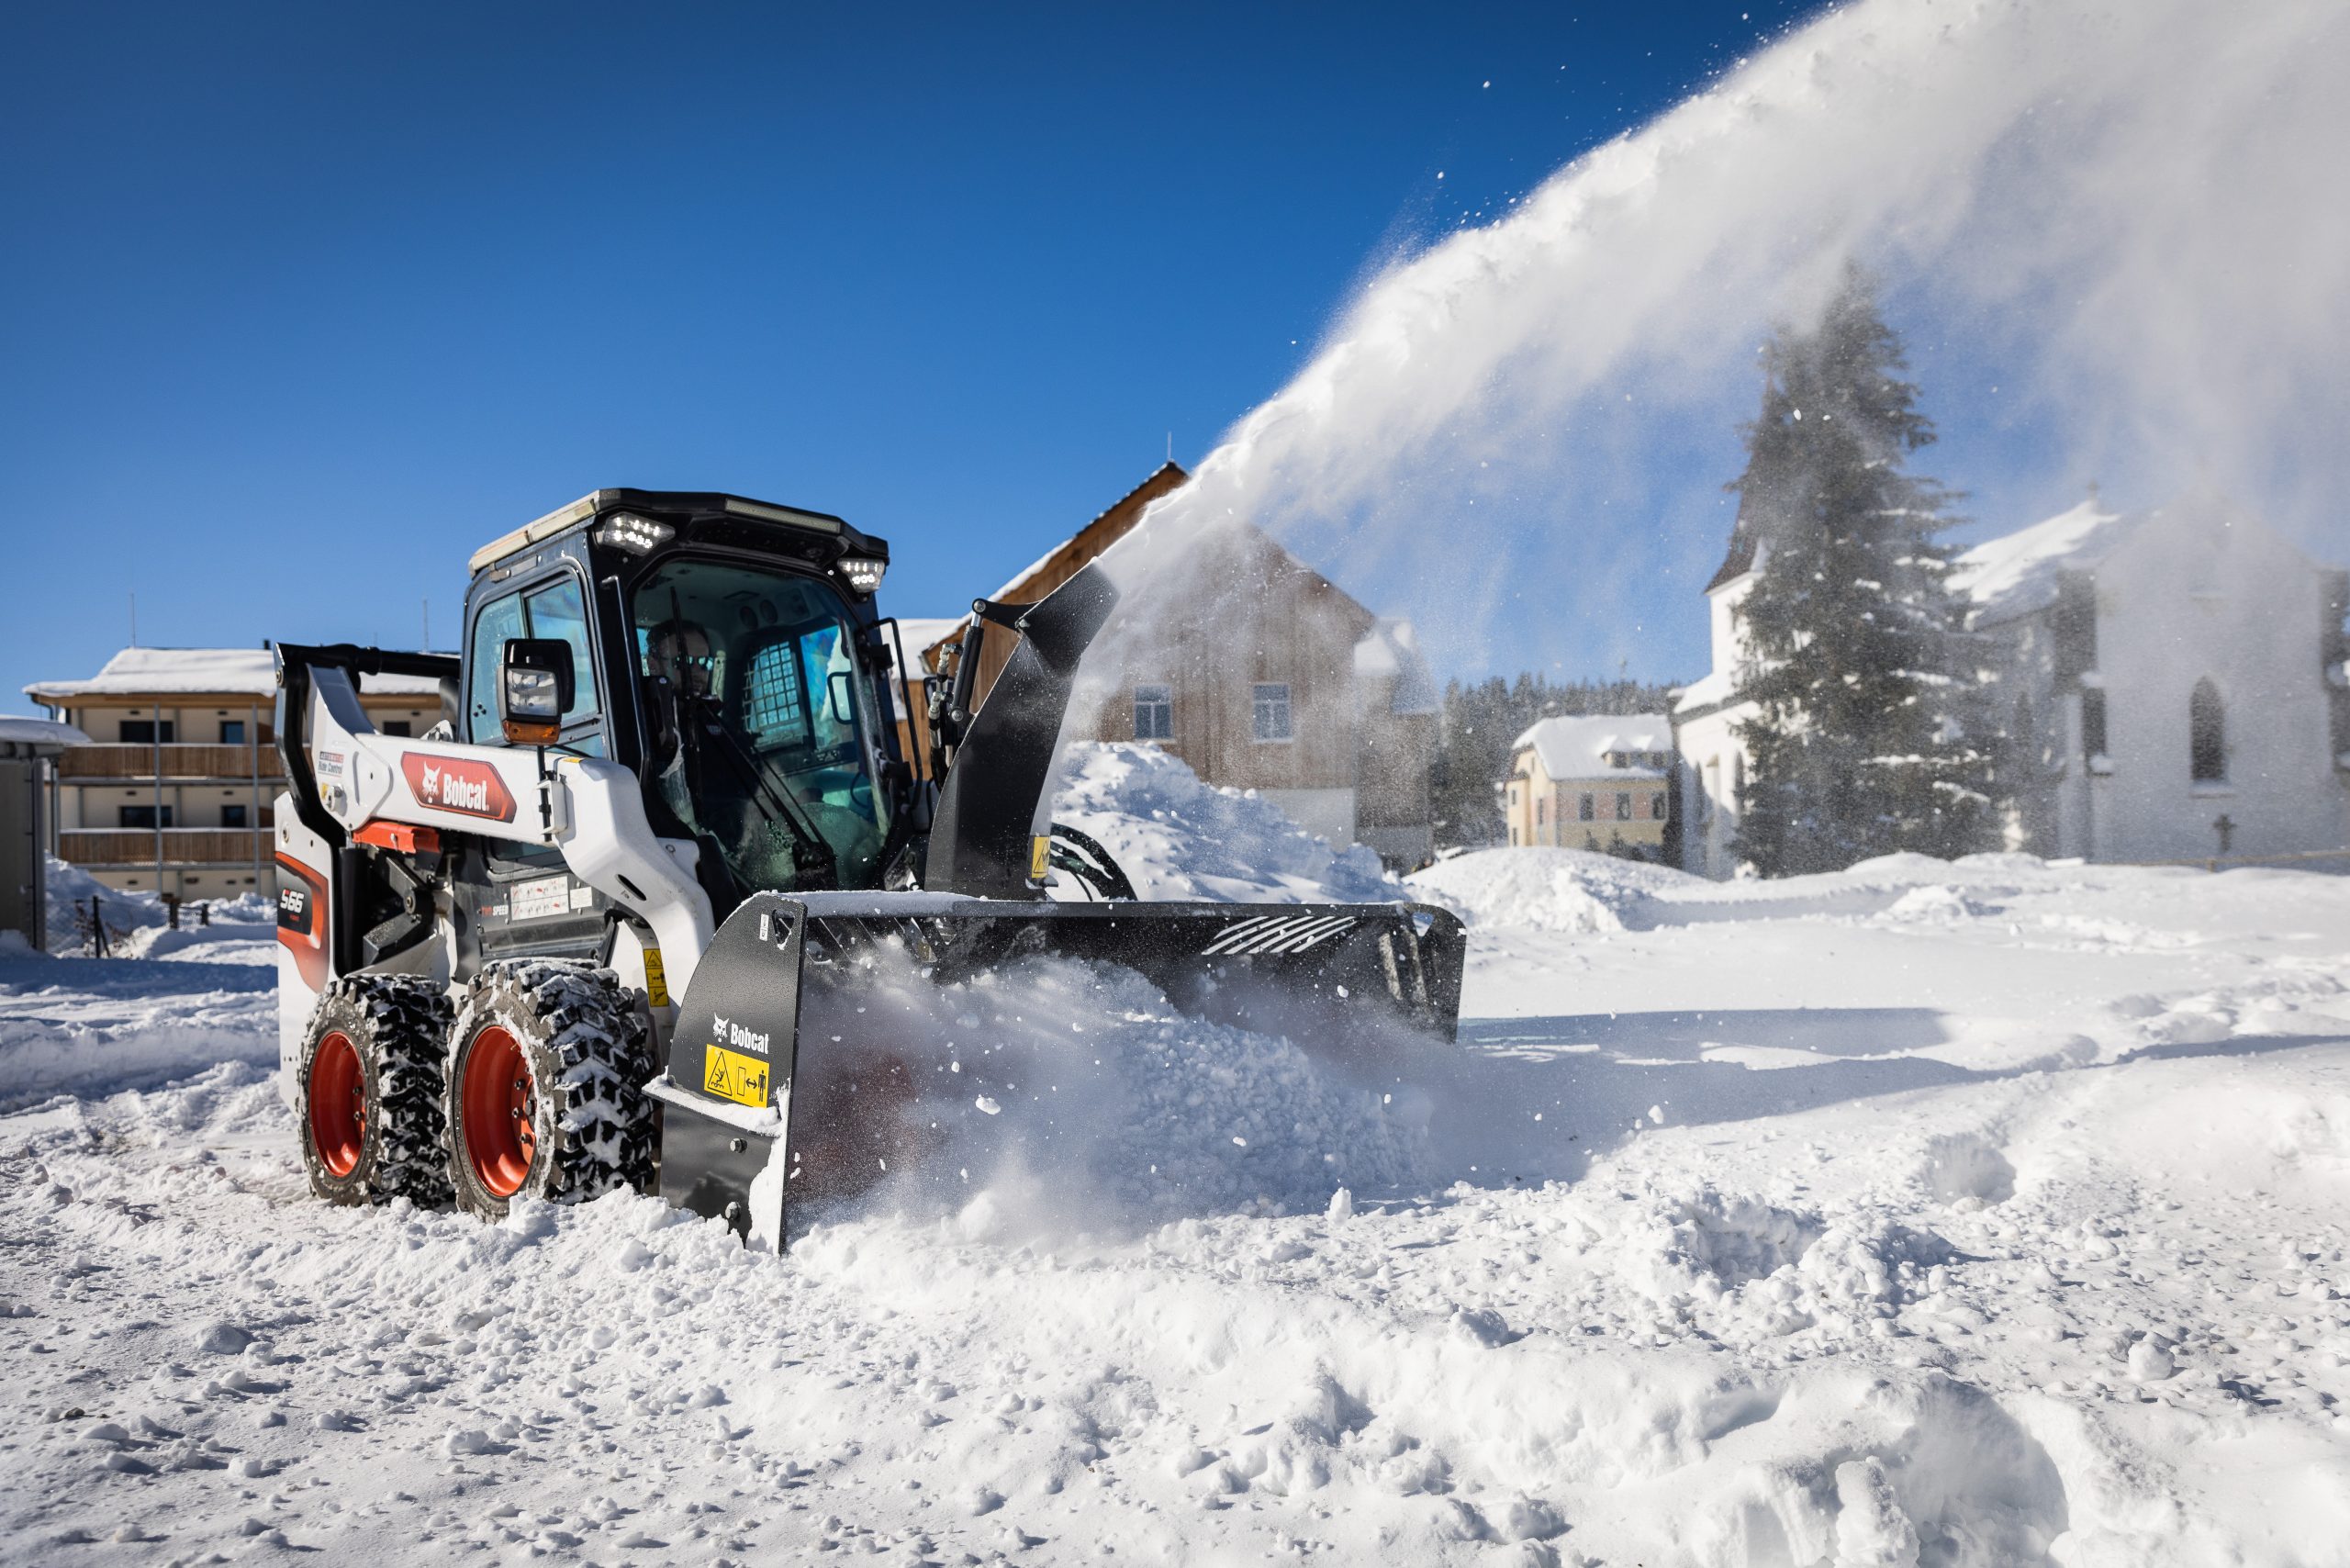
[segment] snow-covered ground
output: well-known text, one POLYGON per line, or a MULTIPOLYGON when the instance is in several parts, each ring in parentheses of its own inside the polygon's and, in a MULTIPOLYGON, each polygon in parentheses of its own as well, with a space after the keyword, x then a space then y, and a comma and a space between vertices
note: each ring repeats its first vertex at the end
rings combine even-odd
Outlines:
MULTIPOLYGON (((42 1060, 179 1064, 194 1076, 140 1093, 90 1086, 0 1117, 0 1358, 16 1396, 0 1405, 0 1562, 193 1562, 319 1548, 334 1562, 753 1562, 873 1552, 891 1561, 1823 1564, 2350 1563, 2350 881, 2311 876, 1893 860, 1801 881, 1715 885, 1565 851, 1515 850, 1450 859, 1414 882, 1476 920, 1461 1045, 1386 1090, 1321 1081, 1277 1042, 1205 1033, 1184 1040, 1133 994, 1090 1036, 1088 1056, 1147 1061, 1167 1088, 1125 1141, 1042 1142, 960 1207, 834 1215, 778 1260, 639 1198, 522 1212, 498 1229, 449 1215, 331 1211, 309 1200, 263 1057, 270 999, 208 962, 17 960, 0 968, 0 1073, 42 1060), (1343 1162, 1369 1142, 1377 1176, 1333 1197, 1343 1162), (1144 1169, 1172 1148, 1192 1165, 1180 1193, 1144 1169)), ((998 1104, 997 1126, 1058 1114, 1043 1093, 998 1104)))

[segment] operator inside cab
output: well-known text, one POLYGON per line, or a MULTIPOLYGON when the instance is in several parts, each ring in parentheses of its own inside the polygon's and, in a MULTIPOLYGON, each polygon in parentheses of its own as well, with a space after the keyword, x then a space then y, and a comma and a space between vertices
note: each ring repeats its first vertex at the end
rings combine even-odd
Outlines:
POLYGON ((841 599, 822 581, 732 563, 681 559, 658 566, 635 589, 634 627, 653 741, 651 794, 693 836, 714 847, 741 892, 872 886, 887 834, 887 804, 874 784, 869 695, 854 658, 856 626, 841 599))

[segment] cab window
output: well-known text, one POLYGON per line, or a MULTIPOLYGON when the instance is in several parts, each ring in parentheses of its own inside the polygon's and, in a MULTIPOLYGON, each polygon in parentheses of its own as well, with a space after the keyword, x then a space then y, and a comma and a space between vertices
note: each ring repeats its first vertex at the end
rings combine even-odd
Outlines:
POLYGON ((740 890, 875 886, 890 823, 887 795, 875 788, 872 699, 856 660, 856 625, 843 600, 820 578, 740 564, 679 557, 658 566, 634 588, 632 617, 651 729, 651 791, 688 832, 711 841, 740 890))
POLYGON ((507 640, 523 637, 562 639, 571 646, 576 677, 574 700, 564 715, 563 742, 568 747, 595 756, 603 755, 598 689, 583 592, 577 578, 566 576, 492 601, 477 615, 471 650, 467 712, 469 735, 476 744, 503 745, 498 703, 498 669, 507 640))

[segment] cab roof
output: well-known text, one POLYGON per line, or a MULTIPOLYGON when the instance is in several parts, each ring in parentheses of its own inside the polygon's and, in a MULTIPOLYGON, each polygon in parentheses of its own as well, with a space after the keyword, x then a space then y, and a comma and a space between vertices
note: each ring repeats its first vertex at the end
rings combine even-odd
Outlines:
POLYGON ((670 521, 730 516, 778 524, 831 536, 856 552, 887 557, 887 543, 860 532, 840 517, 720 492, 651 491, 627 487, 599 488, 506 534, 476 551, 469 560, 469 574, 476 574, 522 550, 613 510, 641 511, 670 521))

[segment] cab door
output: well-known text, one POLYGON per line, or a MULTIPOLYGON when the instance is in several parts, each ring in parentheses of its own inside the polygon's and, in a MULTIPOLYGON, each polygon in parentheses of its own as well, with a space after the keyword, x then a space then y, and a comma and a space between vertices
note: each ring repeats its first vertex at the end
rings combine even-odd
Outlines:
MULTIPOLYGON (((461 974, 469 973, 482 961, 504 957, 599 957, 605 937, 605 899, 571 874, 559 847, 480 839, 453 847, 453 874, 461 974)), ((464 737, 476 745, 505 746, 498 704, 499 668, 506 641, 515 638, 563 639, 572 649, 575 695, 551 751, 602 757, 610 755, 605 687, 591 627, 585 580, 574 563, 560 558, 554 567, 484 599, 473 614, 465 657, 464 737)))
POLYGON ((515 637, 561 639, 571 646, 576 678, 573 702, 564 714, 558 748, 600 758, 609 755, 602 675, 590 625, 588 596, 583 577, 566 563, 554 572, 484 601, 475 613, 466 655, 465 737, 477 745, 504 745, 498 704, 498 675, 505 642, 515 637))

